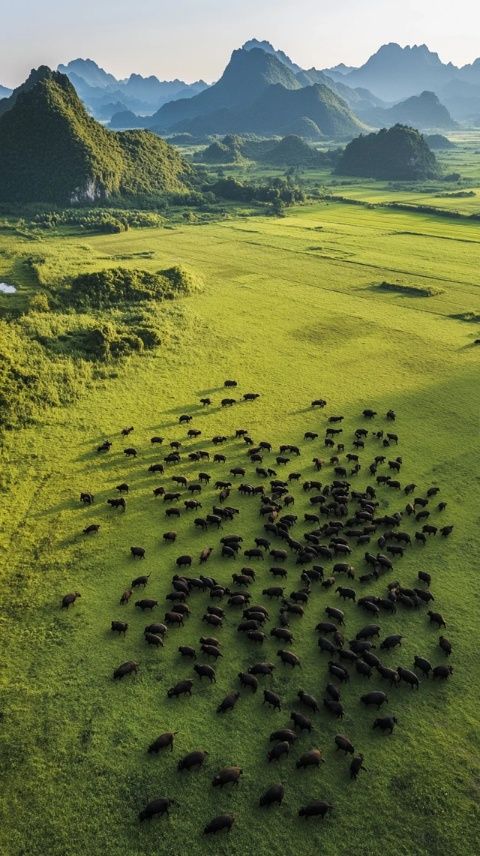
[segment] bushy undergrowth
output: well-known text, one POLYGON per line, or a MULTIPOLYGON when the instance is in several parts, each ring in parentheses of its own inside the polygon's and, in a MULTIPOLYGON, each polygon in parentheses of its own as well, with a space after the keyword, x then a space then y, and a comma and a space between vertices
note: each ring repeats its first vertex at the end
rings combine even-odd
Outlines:
MULTIPOLYGON (((178 266, 156 273, 118 268, 80 275, 62 291, 58 290, 52 295, 45 291, 37 291, 30 300, 28 311, 14 319, 0 321, 0 428, 8 429, 33 423, 43 409, 70 403, 79 397, 104 364, 157 348, 169 335, 169 328, 178 321, 178 312, 173 320, 165 310, 166 302, 190 294, 201 286, 195 273, 178 266)), ((32 257, 27 261, 37 283, 43 285, 42 257, 32 257)))
POLYGON ((149 300, 161 301, 189 294, 197 288, 199 284, 193 274, 178 265, 172 268, 154 273, 144 270, 119 267, 79 275, 71 282, 71 287, 65 294, 65 300, 76 307, 86 307, 97 309, 128 303, 149 300))

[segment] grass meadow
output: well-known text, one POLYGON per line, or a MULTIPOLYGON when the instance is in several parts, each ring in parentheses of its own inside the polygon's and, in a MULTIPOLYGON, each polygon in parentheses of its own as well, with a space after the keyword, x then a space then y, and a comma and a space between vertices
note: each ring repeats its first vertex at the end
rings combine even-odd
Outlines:
MULTIPOLYGON (((6 434, 2 460, 0 659, 0 756, 3 784, 0 800, 0 852, 8 856, 76 856, 81 853, 118 856, 205 854, 323 854, 329 856, 472 856, 478 850, 480 778, 479 660, 478 656, 479 554, 478 427, 479 405, 477 326, 460 316, 479 311, 479 223, 327 202, 290 210, 285 218, 239 217, 221 223, 135 230, 111 237, 65 231, 35 239, 0 231, 0 278, 20 286, 13 305, 20 308, 36 289, 24 262, 32 254, 41 255, 44 280, 54 282, 78 272, 120 265, 157 270, 181 262, 203 277, 204 290, 180 302, 182 322, 155 353, 129 359, 92 384, 75 406, 47 410, 35 426, 6 434), (413 546, 395 566, 394 576, 411 588, 419 570, 431 571, 435 608, 445 616, 454 672, 449 682, 422 681, 418 693, 405 686, 389 689, 388 711, 399 723, 391 738, 371 730, 376 711, 363 709, 358 697, 369 689, 386 689, 380 678, 364 679, 355 673, 341 695, 347 712, 342 723, 323 710, 314 715, 314 733, 300 736, 288 759, 267 764, 269 732, 286 725, 300 687, 322 699, 329 657, 318 650, 314 628, 328 605, 341 606, 335 593, 315 585, 303 619, 290 620, 303 669, 283 668, 275 654, 280 645, 270 637, 261 650, 236 632, 237 611, 227 610, 216 684, 196 681, 191 699, 167 700, 166 689, 193 669, 177 652, 178 644, 198 645, 207 594, 192 594, 192 614, 182 630, 170 629, 163 650, 144 645, 144 625, 161 619, 177 556, 217 545, 221 532, 195 532, 192 512, 171 523, 151 489, 177 473, 193 478, 200 468, 225 479, 231 466, 245 462, 245 445, 232 438, 236 428, 247 428, 255 440, 301 444, 302 455, 286 467, 313 479, 312 457, 326 454, 320 439, 308 445, 302 438, 307 429, 323 435, 329 414, 343 414, 346 451, 365 406, 380 414, 368 428, 386 428, 385 411, 396 409, 402 484, 416 481, 419 493, 436 484, 448 505, 440 520, 455 526, 451 539, 431 538, 425 548, 413 546), (186 449, 207 447, 215 433, 228 434, 226 465, 182 463, 161 479, 146 470, 164 456, 148 442, 154 433, 182 441, 186 449), (238 688, 237 673, 260 659, 277 663, 273 678, 253 695, 244 689, 235 710, 221 718, 214 710, 227 691, 238 688), (152 616, 118 604, 122 592, 139 573, 152 574, 144 595, 160 600, 152 616), (367 771, 351 783, 346 759, 333 749, 335 733, 347 734, 364 757, 367 771), (149 799, 162 794, 179 800, 169 816, 140 825, 136 815, 149 799), (260 392, 258 401, 220 409, 224 379, 237 378, 240 392, 260 392), (311 798, 328 799, 336 808, 325 821, 298 819, 298 808, 311 798), (222 811, 235 813, 236 822, 229 836, 201 837, 204 824, 222 811), (240 764, 244 772, 238 788, 212 789, 211 778, 225 764, 240 764), (208 749, 208 762, 200 772, 178 774, 176 761, 192 749, 208 749), (258 809, 259 794, 275 781, 284 781, 286 793, 282 808, 258 809), (178 731, 173 753, 147 756, 149 742, 164 730, 178 731), (319 770, 295 770, 295 758, 314 745, 323 751, 326 762, 319 770), (111 511, 106 503, 122 480, 130 484, 126 515, 111 511), (140 662, 139 675, 114 683, 112 669, 130 658, 140 662), (265 685, 281 694, 284 710, 276 713, 260 703, 265 685), (203 437, 189 442, 178 418, 187 412, 203 437), (78 590, 82 596, 68 612, 59 608, 63 593, 78 590), (429 296, 377 288, 381 282, 423 289, 429 296), (125 639, 111 636, 112 618, 130 623, 125 639), (146 547, 146 560, 135 563, 128 553, 134 543, 146 547), (102 524, 99 534, 87 540, 80 532, 92 521, 102 524), (164 546, 161 535, 172 527, 179 532, 176 545, 164 546), (106 436, 114 442, 108 455, 99 456, 94 449, 106 436), (96 504, 84 509, 78 500, 81 491, 92 491, 96 504), (312 411, 310 401, 321 396, 329 401, 325 411, 312 411), (139 449, 136 460, 126 460, 122 450, 129 444, 139 449), (126 424, 136 428, 126 443, 119 434, 126 424), (202 393, 214 399, 212 408, 200 408, 202 393)), ((382 635, 404 633, 403 647, 384 655, 386 664, 411 667, 416 653, 438 663, 445 661, 424 610, 381 616, 382 635)), ((224 529, 244 535, 246 547, 263 531, 256 500, 233 493, 231 502, 241 515, 224 529)), ((244 562, 222 561, 217 548, 205 571, 226 584, 244 562)), ((267 561, 257 562, 251 602, 266 602, 261 589, 272 584, 267 561)), ((355 605, 345 605, 347 640, 372 619, 355 605)), ((404 507, 404 493, 378 488, 381 514, 404 507)), ((354 487, 367 485, 365 469, 380 446, 368 438, 354 487)), ((299 587, 300 568, 289 558, 286 592, 299 587)), ((297 534, 309 499, 296 487, 297 534)), ((356 591, 384 593, 386 577, 356 591)), ((216 497, 212 486, 200 496, 205 512, 216 497)), ((352 563, 363 572, 362 547, 352 553, 352 563)), ((0 296, 0 308, 8 313, 10 296, 0 296)), ((261 484, 250 465, 246 480, 261 484)))

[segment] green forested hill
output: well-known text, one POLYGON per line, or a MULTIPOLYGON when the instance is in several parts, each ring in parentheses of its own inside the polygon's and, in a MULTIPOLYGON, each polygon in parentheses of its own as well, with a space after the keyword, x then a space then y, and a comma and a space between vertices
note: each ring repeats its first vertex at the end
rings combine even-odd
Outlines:
POLYGON ((424 179, 438 177, 439 171, 437 161, 424 138, 417 130, 398 124, 389 129, 383 129, 377 133, 357 137, 346 147, 336 170, 338 174, 362 176, 382 179, 401 180, 424 179))
POLYGON ((44 202, 71 203, 104 199, 115 194, 158 193, 180 191, 185 187, 183 180, 190 170, 178 153, 149 132, 130 132, 115 134, 108 131, 88 115, 67 77, 44 67, 37 72, 3 104, 0 119, 0 201, 24 203, 40 201, 44 202))

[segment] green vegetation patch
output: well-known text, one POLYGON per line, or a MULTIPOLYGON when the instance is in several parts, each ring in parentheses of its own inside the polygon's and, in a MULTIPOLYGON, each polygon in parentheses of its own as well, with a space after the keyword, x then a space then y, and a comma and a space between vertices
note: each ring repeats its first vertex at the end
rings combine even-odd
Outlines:
POLYGON ((98 309, 131 302, 172 299, 190 293, 200 286, 199 280, 190 272, 178 265, 157 273, 142 270, 119 267, 79 275, 73 279, 67 298, 74 306, 98 309))
POLYGON ((423 137, 416 129, 398 124, 391 128, 367 135, 361 135, 348 144, 340 160, 336 170, 339 175, 364 176, 380 179, 407 180, 420 180, 439 177, 439 168, 436 158, 423 137))
POLYGON ((480 312, 468 311, 453 314, 449 317, 459 320, 470 323, 480 323, 480 312))
POLYGON ((371 287, 378 291, 387 292, 391 292, 411 297, 430 297, 439 295, 443 293, 442 290, 431 286, 423 286, 407 285, 399 283, 392 283, 385 281, 374 285, 371 287))

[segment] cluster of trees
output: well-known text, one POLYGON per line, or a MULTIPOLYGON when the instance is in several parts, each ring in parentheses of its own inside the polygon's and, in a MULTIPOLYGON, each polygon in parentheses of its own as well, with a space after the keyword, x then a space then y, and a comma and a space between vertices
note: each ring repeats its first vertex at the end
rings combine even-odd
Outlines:
POLYGON ((280 210, 286 207, 305 200, 305 193, 299 185, 294 183, 290 177, 275 177, 264 183, 256 183, 240 180, 230 177, 222 177, 207 187, 218 197, 229 200, 240 202, 260 202, 270 204, 274 210, 280 210))
POLYGON ((117 267, 79 275, 73 279, 69 290, 65 292, 64 299, 79 308, 99 309, 150 300, 158 301, 170 299, 189 294, 197 288, 199 284, 193 274, 180 266, 153 273, 145 270, 117 267))
POLYGON ((68 225, 74 225, 89 231, 105 233, 118 233, 126 231, 130 228, 158 227, 164 224, 164 218, 159 214, 154 212, 123 209, 87 208, 89 209, 68 209, 48 210, 37 213, 32 219, 32 224, 44 229, 53 229, 59 226, 68 225))

